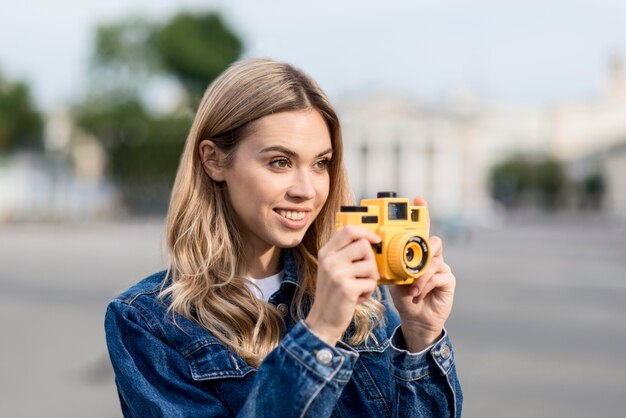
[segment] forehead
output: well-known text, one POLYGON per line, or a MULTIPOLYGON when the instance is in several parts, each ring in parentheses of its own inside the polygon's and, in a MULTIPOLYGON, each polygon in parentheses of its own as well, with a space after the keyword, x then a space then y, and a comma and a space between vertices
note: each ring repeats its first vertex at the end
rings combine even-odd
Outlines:
POLYGON ((295 150, 299 149, 303 151, 319 152, 321 148, 326 149, 331 148, 331 140, 329 130, 326 122, 318 110, 314 109, 282 112, 269 115, 261 118, 251 124, 241 145, 242 147, 253 148, 277 145, 283 146, 295 150))

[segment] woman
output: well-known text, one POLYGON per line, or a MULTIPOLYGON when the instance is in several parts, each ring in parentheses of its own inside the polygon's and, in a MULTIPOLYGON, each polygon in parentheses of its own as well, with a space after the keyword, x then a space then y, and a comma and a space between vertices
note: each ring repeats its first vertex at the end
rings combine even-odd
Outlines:
MULTIPOLYGON (((364 228, 352 225, 334 233, 334 216, 341 206, 351 203, 342 161, 342 140, 338 119, 326 96, 311 78, 287 64, 266 60, 251 60, 234 64, 207 89, 188 137, 173 190, 167 220, 168 270, 148 277, 109 303, 105 322, 107 341, 124 416, 208 417, 213 416, 460 416, 462 399, 449 339, 443 327, 451 309, 456 280, 443 260, 441 239, 430 238, 433 257, 429 270, 413 285, 377 288, 378 273, 371 248, 381 238, 364 228), (391 310, 390 294, 398 314, 391 310)), ((426 204, 417 197, 416 204, 426 204)))

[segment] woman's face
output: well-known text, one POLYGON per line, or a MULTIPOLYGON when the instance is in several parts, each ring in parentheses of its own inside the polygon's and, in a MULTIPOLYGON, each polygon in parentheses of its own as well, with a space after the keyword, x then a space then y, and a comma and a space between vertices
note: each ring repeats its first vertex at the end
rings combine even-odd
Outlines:
POLYGON ((305 233, 319 213, 329 194, 329 164, 332 153, 330 134, 325 121, 317 110, 282 112, 266 116, 253 123, 249 132, 236 149, 232 164, 222 171, 232 206, 237 216, 244 244, 254 254, 263 253, 275 247, 284 248, 294 247, 300 243, 305 233))

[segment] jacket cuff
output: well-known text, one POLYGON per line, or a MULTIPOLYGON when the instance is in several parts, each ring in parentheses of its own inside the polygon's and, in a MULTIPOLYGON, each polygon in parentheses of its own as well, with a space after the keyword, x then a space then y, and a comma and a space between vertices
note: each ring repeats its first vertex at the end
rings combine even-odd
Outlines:
POLYGON ((293 358, 325 381, 329 381, 335 379, 348 381, 351 377, 354 365, 359 357, 357 352, 348 348, 332 347, 326 343, 312 332, 306 325, 301 319, 283 339, 280 344, 293 358))
POLYGON ((406 380, 413 380, 418 379, 427 374, 437 371, 443 375, 448 375, 454 364, 454 353, 448 334, 444 327, 442 338, 426 349, 418 353, 412 353, 405 349, 406 345, 400 326, 394 331, 390 342, 391 352, 391 359, 397 377, 406 380))

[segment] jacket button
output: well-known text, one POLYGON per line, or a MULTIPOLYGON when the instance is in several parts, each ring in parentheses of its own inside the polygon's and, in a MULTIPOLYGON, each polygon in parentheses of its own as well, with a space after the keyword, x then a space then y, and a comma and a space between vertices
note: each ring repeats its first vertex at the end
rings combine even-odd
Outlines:
POLYGON ((283 317, 285 317, 288 313, 289 310, 286 304, 282 303, 280 303, 277 307, 278 310, 283 317))
POLYGON ((322 364, 327 366, 332 364, 332 356, 333 358, 331 351, 325 348, 318 351, 317 350, 316 357, 317 361, 322 364))
POLYGON ((451 352, 450 347, 446 344, 444 345, 443 345, 441 349, 440 354, 442 358, 447 360, 451 356, 451 352))

